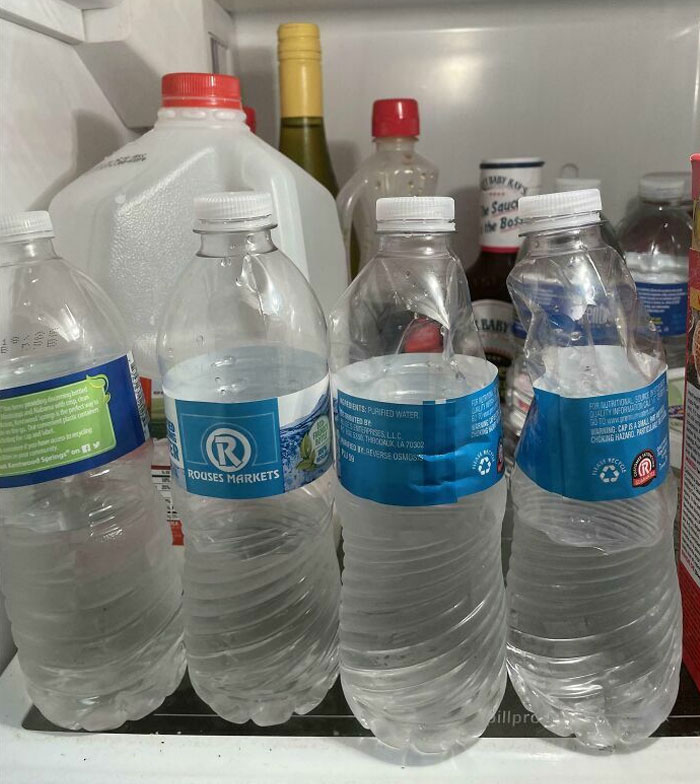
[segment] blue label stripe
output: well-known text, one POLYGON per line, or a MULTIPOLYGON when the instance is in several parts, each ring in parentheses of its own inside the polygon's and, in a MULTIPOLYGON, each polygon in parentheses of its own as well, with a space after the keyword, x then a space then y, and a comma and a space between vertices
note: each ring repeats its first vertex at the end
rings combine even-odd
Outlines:
POLYGON ((338 441, 337 469, 341 484, 354 495, 385 504, 407 506, 425 506, 454 503, 464 496, 487 489, 501 479, 503 474, 501 423, 497 383, 495 379, 487 387, 469 395, 443 401, 428 401, 416 405, 388 403, 359 398, 339 390, 334 408, 338 441))
POLYGON ((47 390, 60 388, 84 380, 88 376, 105 375, 108 380, 107 388, 110 395, 108 406, 117 445, 109 451, 46 470, 25 474, 0 478, 0 488, 18 487, 40 483, 66 477, 94 469, 118 459, 141 446, 146 441, 146 435, 133 385, 130 362, 126 355, 109 362, 78 372, 40 382, 8 389, 0 390, 0 399, 16 398, 47 390))
POLYGON ((547 491, 578 500, 599 501, 631 498, 658 488, 665 481, 669 464, 669 447, 666 372, 644 388, 626 393, 584 398, 567 398, 537 388, 516 453, 517 464, 534 482, 547 491))

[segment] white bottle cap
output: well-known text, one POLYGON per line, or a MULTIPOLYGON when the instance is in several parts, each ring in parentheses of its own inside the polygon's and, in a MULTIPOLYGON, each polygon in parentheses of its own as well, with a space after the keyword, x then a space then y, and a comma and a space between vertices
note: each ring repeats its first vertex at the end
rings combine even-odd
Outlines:
POLYGON ((581 190, 520 197, 518 204, 518 214, 522 221, 529 224, 525 231, 536 231, 579 226, 598 222, 601 218, 599 214, 602 208, 600 193, 597 189, 581 190))
POLYGON ((45 211, 32 211, 0 215, 0 241, 17 241, 30 236, 37 238, 48 238, 54 236, 53 226, 49 213, 45 211))
POLYGON ((398 232, 402 233, 427 232, 451 232, 455 230, 454 221, 455 208, 453 199, 449 197, 417 197, 408 197, 379 198, 376 203, 377 232, 398 232))
POLYGON ((204 231, 229 230, 235 231, 239 230, 256 229, 273 226, 273 203, 271 194, 266 192, 244 191, 224 192, 208 194, 194 198, 194 211, 198 224, 197 228, 204 231), (218 224, 213 226, 209 223, 218 224))
POLYGON ((682 172, 655 172, 646 174, 641 179, 639 185, 639 194, 642 199, 661 202, 682 202, 686 196, 687 184, 689 176, 682 172))
POLYGON ((600 190, 601 180, 597 178, 565 177, 560 177, 555 180, 555 189, 557 193, 592 189, 596 189, 600 190))

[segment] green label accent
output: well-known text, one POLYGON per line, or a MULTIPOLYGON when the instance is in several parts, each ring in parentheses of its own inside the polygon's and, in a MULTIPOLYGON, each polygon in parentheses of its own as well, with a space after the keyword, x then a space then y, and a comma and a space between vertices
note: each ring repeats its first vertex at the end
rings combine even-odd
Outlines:
POLYGON ((34 393, 0 400, 0 443, 4 444, 0 461, 0 477, 16 476, 63 466, 107 452, 116 446, 116 439, 108 404, 110 399, 107 375, 99 374, 80 381, 34 393))

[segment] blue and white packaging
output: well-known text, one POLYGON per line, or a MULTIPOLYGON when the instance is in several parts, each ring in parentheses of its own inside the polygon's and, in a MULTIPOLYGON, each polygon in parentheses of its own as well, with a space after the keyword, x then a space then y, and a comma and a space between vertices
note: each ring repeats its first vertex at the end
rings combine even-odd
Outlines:
POLYGON ((480 358, 456 355, 455 361, 466 378, 473 377, 487 365, 488 381, 477 391, 455 398, 428 400, 418 403, 396 403, 351 394, 349 390, 357 390, 359 377, 375 377, 387 358, 378 357, 346 366, 335 378, 334 409, 337 445, 336 465, 340 483, 353 495, 384 504, 404 506, 425 506, 456 503, 461 497, 488 489, 502 478, 504 469, 501 420, 496 367, 480 358))
POLYGON ((228 499, 257 498, 282 494, 316 480, 330 467, 332 458, 329 388, 328 375, 319 381, 300 391, 280 397, 247 402, 227 403, 180 400, 166 396, 165 405, 173 478, 187 491, 198 495, 228 499))
MULTIPOLYGON (((516 463, 531 480, 547 491, 582 501, 604 501, 631 498, 658 488, 666 478, 670 462, 667 385, 665 368, 652 382, 619 393, 589 396, 569 396, 545 389, 541 380, 534 383, 534 400, 527 417, 516 454, 516 463)), ((623 348, 612 346, 596 346, 596 355, 603 367, 614 368, 626 361, 623 348)))

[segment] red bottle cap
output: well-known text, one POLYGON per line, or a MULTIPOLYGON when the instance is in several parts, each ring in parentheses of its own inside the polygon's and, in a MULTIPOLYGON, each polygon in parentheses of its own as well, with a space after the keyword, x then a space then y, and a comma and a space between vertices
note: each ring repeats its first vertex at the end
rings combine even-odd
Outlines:
POLYGON ((167 107, 186 107, 184 106, 235 109, 242 109, 239 81, 236 77, 224 74, 200 73, 190 73, 184 72, 165 74, 162 79, 162 106, 167 107))
POLYGON ((255 109, 251 107, 247 106, 243 106, 243 110, 245 114, 245 121, 248 126, 253 133, 255 133, 257 128, 256 115, 255 109))
POLYGON ((373 105, 372 122, 372 134, 374 138, 389 137, 395 137, 418 136, 420 131, 418 102, 411 98, 399 98, 397 99, 386 99, 376 100, 373 105))

